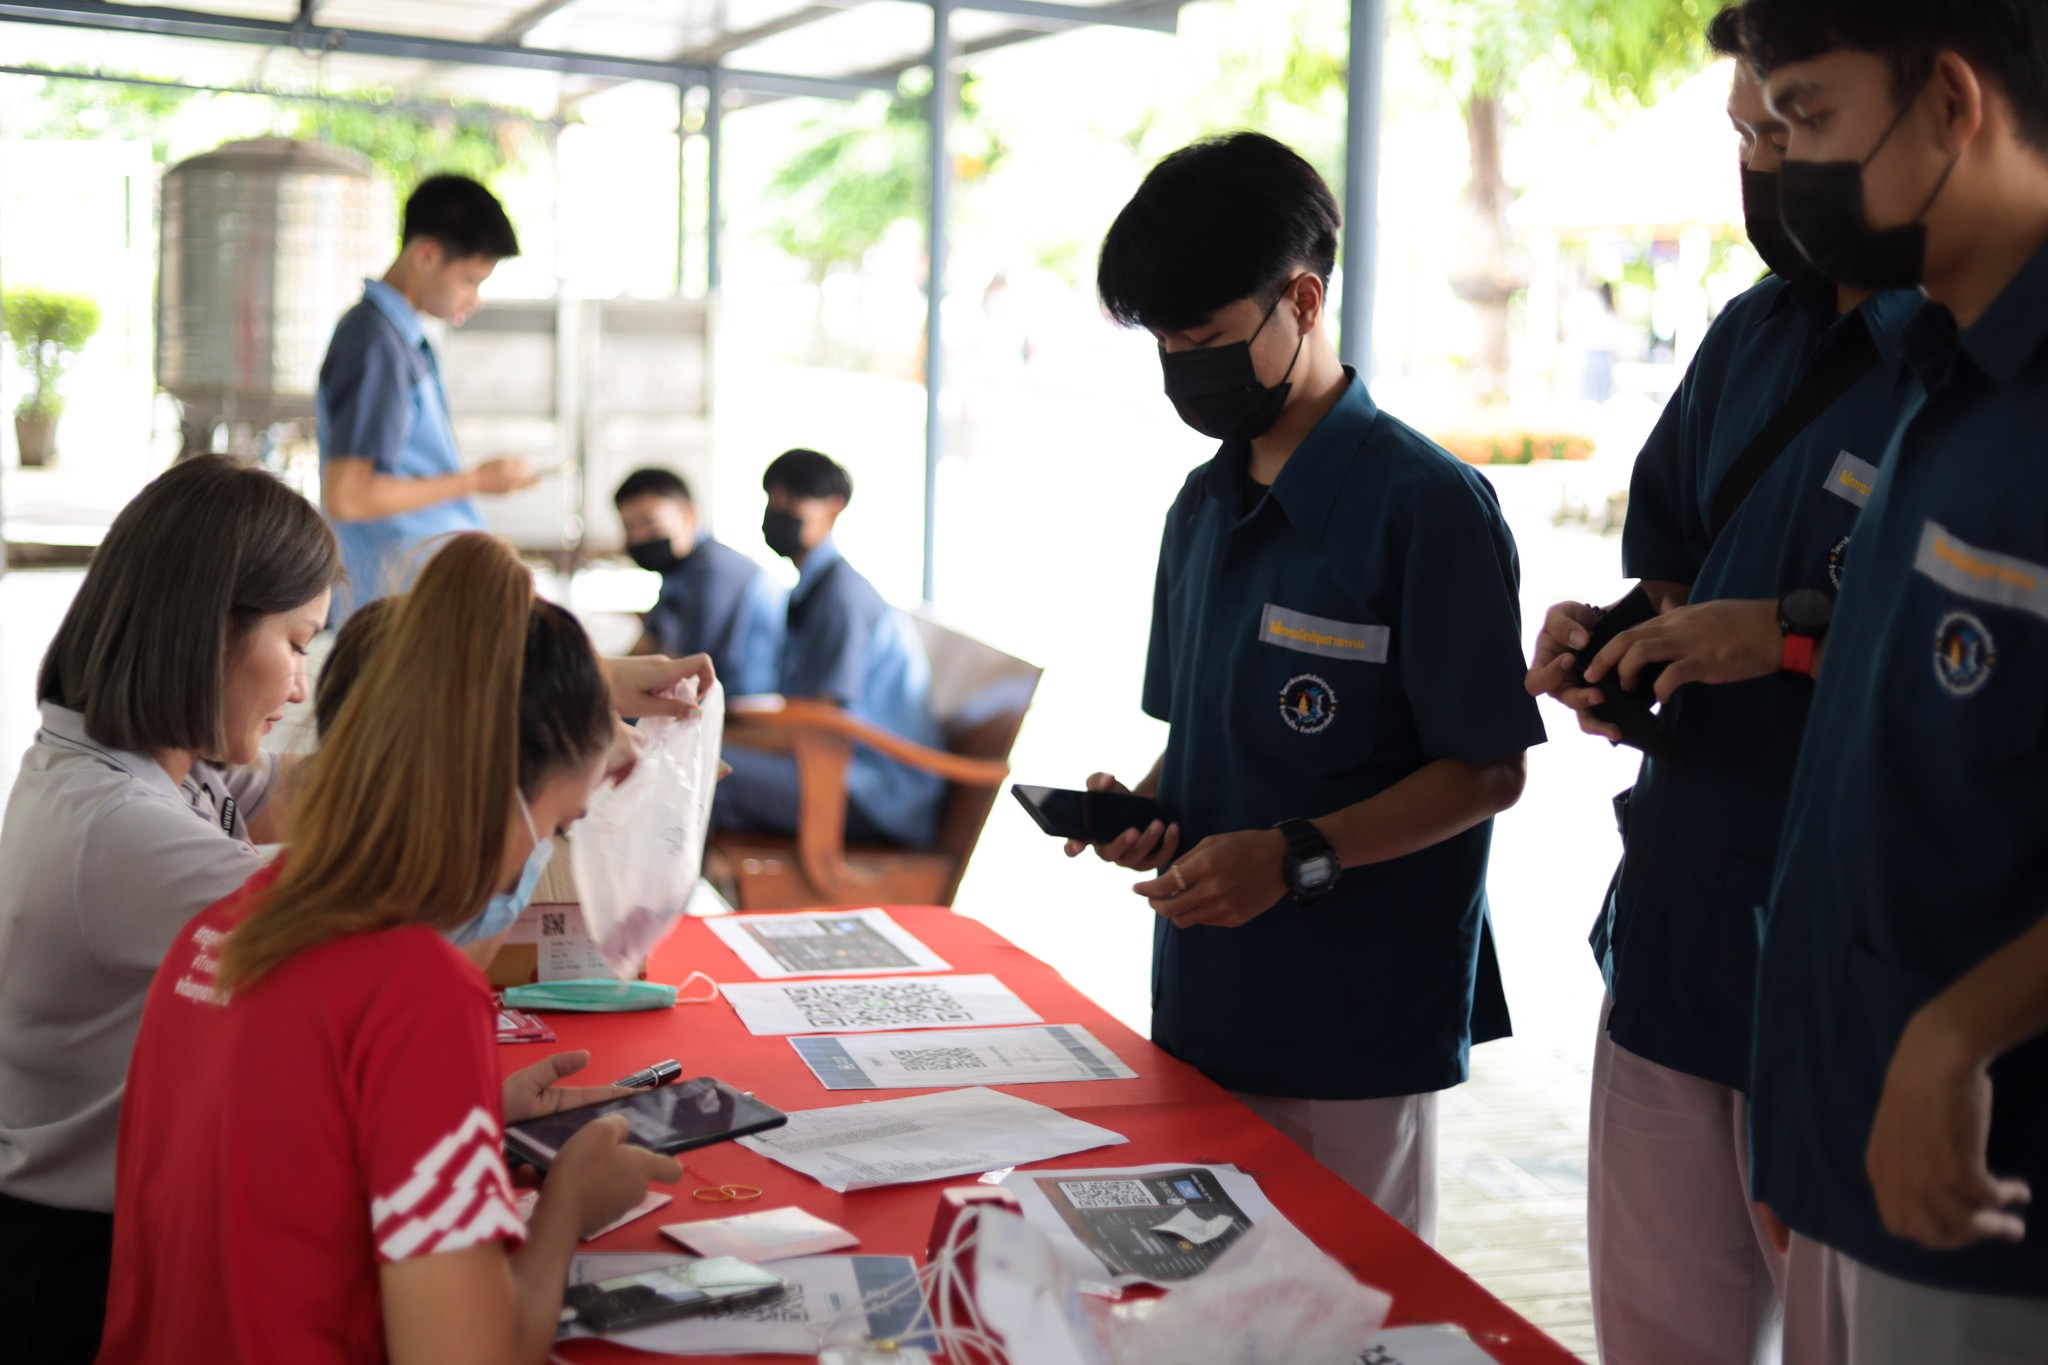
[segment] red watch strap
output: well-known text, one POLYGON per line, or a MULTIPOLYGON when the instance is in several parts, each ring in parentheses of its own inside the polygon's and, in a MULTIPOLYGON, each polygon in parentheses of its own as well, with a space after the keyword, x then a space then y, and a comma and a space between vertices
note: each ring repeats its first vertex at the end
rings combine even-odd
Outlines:
POLYGON ((1785 637, 1781 665, 1782 670, 1810 677, 1816 648, 1815 637, 1788 633, 1785 637))

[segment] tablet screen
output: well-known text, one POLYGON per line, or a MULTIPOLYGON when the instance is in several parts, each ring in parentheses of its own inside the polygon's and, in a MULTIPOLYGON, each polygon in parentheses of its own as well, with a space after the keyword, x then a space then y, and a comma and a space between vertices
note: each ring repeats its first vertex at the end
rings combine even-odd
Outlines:
POLYGON ((514 1144, 548 1161, 584 1125, 611 1114, 624 1114, 630 1125, 629 1142, 658 1151, 677 1151, 777 1125, 785 1118, 777 1111, 710 1078, 698 1078, 616 1100, 508 1125, 508 1136, 521 1140, 514 1144))

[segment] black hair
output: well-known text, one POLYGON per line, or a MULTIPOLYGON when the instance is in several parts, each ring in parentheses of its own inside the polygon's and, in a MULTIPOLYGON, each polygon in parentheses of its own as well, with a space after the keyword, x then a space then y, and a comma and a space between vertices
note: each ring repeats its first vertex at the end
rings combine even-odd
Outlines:
POLYGON ((211 454, 179 463, 147 485, 116 517, 45 654, 38 678, 38 697, 83 712, 86 732, 100 744, 125 751, 173 750, 216 754, 223 746, 224 674, 238 635, 264 617, 302 608, 343 579, 336 540, 317 508, 268 472, 211 454))
POLYGON ((1288 281, 1306 269, 1328 283, 1335 264, 1343 215, 1322 175, 1290 147, 1260 133, 1240 132, 1195 143, 1174 152, 1155 165, 1106 233, 1098 261, 1097 292, 1108 314, 1120 324, 1178 332, 1201 325, 1219 309, 1241 299, 1276 300, 1288 281))
POLYGON ((786 451, 770 464, 763 475, 763 490, 772 493, 779 488, 798 498, 823 498, 836 497, 850 502, 853 490, 851 478, 844 468, 828 457, 814 450, 797 448, 786 451))
POLYGON ((629 501, 648 496, 657 496, 677 500, 694 506, 694 499, 688 483, 679 475, 667 469, 655 467, 643 467, 632 472, 621 482, 614 494, 614 507, 622 507, 629 501))
POLYGON ((1747 56, 1742 31, 1742 0, 1737 0, 1717 12, 1706 28, 1706 40, 1711 50, 1719 56, 1739 59, 1747 56))
POLYGON ((325 736, 333 727, 348 696, 367 667, 368 661, 387 633, 399 599, 388 596, 374 599, 355 610, 337 632, 316 684, 313 702, 316 738, 325 736))
POLYGON ((516 234, 500 202, 482 184, 463 176, 442 173, 423 180, 407 200, 403 218, 402 244, 423 237, 437 241, 450 259, 480 257, 498 261, 521 254, 516 234))
POLYGON ((1940 54, 1952 50, 1968 62, 1985 82, 1996 87, 2009 103, 2018 135, 2031 147, 2048 151, 2048 7, 2039 0, 1745 0, 1742 25, 1744 47, 1759 70, 1764 73, 1844 48, 1881 57, 1889 70, 1894 98, 1908 100, 1925 84, 1940 54))
POLYGON ((607 746, 613 729, 610 691, 591 642, 577 618, 558 605, 536 597, 528 621, 519 702, 518 784, 522 793, 531 799, 547 777, 564 767, 581 766, 607 746))

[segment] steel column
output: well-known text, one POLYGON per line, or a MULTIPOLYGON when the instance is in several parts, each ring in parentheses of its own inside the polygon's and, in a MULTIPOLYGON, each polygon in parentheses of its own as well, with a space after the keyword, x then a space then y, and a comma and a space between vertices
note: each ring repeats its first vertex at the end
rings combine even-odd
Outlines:
POLYGON ((1350 0, 1350 18, 1342 262, 1344 275, 1340 314, 1340 355, 1365 379, 1370 380, 1373 306, 1376 283, 1377 215, 1386 0, 1350 0))
POLYGON ((942 321, 947 253, 947 204, 951 179, 947 142, 953 95, 950 69, 952 43, 950 32, 951 0, 932 0, 933 23, 932 74, 927 113, 928 137, 927 320, 925 342, 926 429, 922 595, 927 604, 935 600, 936 523, 939 467, 943 452, 943 414, 944 358, 942 321))
POLYGON ((725 84, 723 68, 713 66, 709 75, 704 126, 707 150, 707 208, 706 241, 707 267, 706 283, 707 293, 716 294, 722 285, 722 150, 725 84))

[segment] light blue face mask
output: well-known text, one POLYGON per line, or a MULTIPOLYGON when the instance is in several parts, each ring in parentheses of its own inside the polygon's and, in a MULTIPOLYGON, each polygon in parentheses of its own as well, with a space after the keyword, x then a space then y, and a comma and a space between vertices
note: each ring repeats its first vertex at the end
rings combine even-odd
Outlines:
POLYGON ((507 931, 527 907, 540 879, 549 863, 554 850, 552 841, 539 837, 523 794, 517 794, 522 817, 535 843, 512 892, 495 894, 478 915, 447 933, 449 940, 457 946, 493 937, 507 931))

